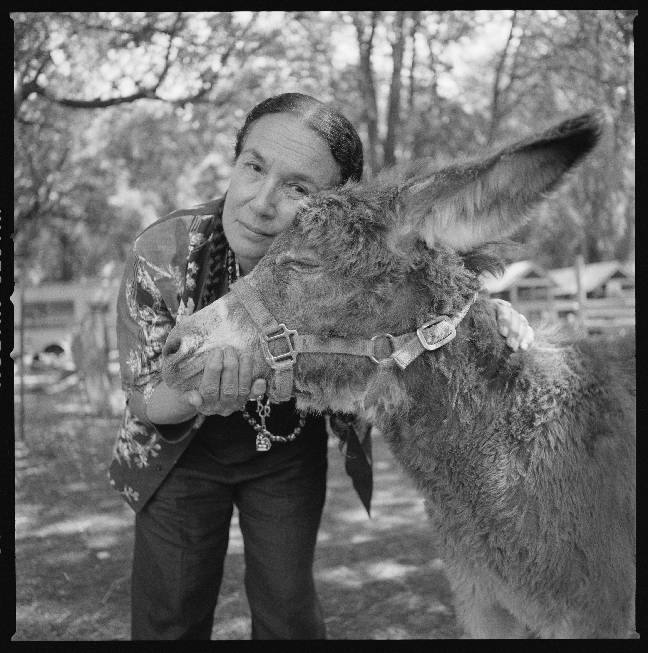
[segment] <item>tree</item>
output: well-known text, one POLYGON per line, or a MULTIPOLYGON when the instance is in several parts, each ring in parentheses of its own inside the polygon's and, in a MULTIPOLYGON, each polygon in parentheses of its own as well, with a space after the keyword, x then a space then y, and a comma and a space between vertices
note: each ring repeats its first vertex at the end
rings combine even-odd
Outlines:
POLYGON ((351 12, 351 18, 355 27, 359 52, 359 61, 358 78, 363 105, 363 119, 367 132, 367 152, 365 158, 367 171, 370 175, 379 168, 378 152, 379 146, 378 115, 377 100, 372 57, 376 27, 378 22, 379 12, 373 11, 368 16, 366 12, 351 12))
POLYGON ((393 20, 393 38, 391 42, 392 58, 392 73, 389 93, 387 115, 387 128, 383 148, 383 166, 392 166, 396 161, 395 152, 396 140, 400 125, 400 113, 402 78, 402 70, 406 36, 405 27, 406 12, 397 11, 393 20))
MULTIPOLYGON (((492 89, 492 93, 490 123, 487 138, 487 143, 492 143, 500 120, 502 110, 501 103, 501 95, 503 91, 501 87, 507 61, 510 55, 511 48, 514 47, 513 37, 518 15, 518 13, 515 9, 512 13, 510 29, 506 43, 497 61, 492 89)), ((509 86, 513 80, 513 76, 509 73, 509 86)), ((515 49, 514 53, 518 53, 518 49, 515 49)), ((515 68, 515 62, 511 66, 515 68)))
MULTIPOLYGON (((176 206, 179 195, 194 203, 197 198, 180 184, 192 179, 191 171, 215 151, 230 150, 235 128, 242 116, 232 111, 231 97, 252 105, 274 83, 270 77, 259 83, 287 49, 278 37, 279 28, 264 24, 264 15, 254 12, 171 13, 64 12, 12 14, 15 27, 15 235, 17 260, 40 265, 46 278, 66 279, 96 270, 112 255, 123 260, 123 239, 132 239, 151 211, 160 216, 176 206), (122 206, 119 199, 138 190, 141 201, 122 206), (100 233, 108 244, 118 244, 117 249, 97 242, 100 233)), ((219 168, 227 168, 225 156, 219 168)))
POLYGON ((16 259, 41 267, 46 279, 95 274, 107 261, 121 261, 136 231, 173 208, 213 198, 226 190, 235 134, 247 110, 263 98, 278 92, 298 90, 335 104, 358 128, 365 148, 365 173, 369 176, 392 162, 427 156, 439 161, 533 131, 566 115, 599 106, 608 124, 602 145, 551 204, 554 213, 541 213, 523 234, 532 251, 548 265, 568 265, 579 250, 590 260, 631 255, 634 240, 633 10, 520 10, 510 11, 138 12, 69 12, 15 13, 14 168, 16 259))

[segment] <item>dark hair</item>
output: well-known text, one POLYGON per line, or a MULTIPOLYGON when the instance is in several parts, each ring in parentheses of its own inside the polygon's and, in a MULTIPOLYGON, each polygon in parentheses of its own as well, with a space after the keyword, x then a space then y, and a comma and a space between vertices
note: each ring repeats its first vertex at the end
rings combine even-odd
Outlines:
POLYGON ((342 184, 349 180, 360 181, 363 168, 363 148, 358 133, 345 116, 331 107, 308 95, 297 93, 285 93, 268 98, 255 106, 247 115, 242 127, 236 134, 235 151, 235 159, 239 156, 246 137, 252 124, 264 115, 275 113, 287 113, 295 115, 305 125, 322 137, 329 147, 333 157, 340 167, 342 184))

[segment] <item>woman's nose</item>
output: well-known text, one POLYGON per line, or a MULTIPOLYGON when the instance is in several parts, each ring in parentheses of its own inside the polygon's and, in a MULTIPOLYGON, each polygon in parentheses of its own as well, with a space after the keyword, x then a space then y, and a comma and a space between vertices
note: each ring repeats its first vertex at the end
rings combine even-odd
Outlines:
POLYGON ((259 186, 252 202, 253 208, 261 215, 272 215, 274 211, 274 206, 275 188, 273 184, 268 181, 267 182, 259 186))
POLYGON ((181 348, 182 342, 182 337, 175 335, 171 335, 167 340, 163 348, 163 355, 168 357, 173 355, 177 353, 181 348))

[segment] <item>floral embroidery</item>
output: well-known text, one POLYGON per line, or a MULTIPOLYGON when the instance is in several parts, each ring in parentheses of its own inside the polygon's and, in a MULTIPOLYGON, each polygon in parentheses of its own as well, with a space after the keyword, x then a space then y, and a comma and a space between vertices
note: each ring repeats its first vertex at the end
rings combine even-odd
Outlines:
POLYGON ((186 306, 184 300, 181 300, 179 306, 176 318, 178 322, 182 317, 190 315, 194 312, 195 308, 195 304, 194 299, 190 297, 188 300, 186 306))
POLYGON ((157 433, 136 417, 126 408, 122 422, 113 451, 113 457, 121 463, 125 463, 131 468, 133 464, 140 469, 149 466, 149 457, 153 458, 158 456, 161 447, 157 433))
POLYGON ((139 355, 139 351, 130 349, 126 360, 126 364, 134 377, 138 376, 141 372, 141 361, 139 355))
POLYGON ((169 270, 169 275, 173 280, 178 288, 180 288, 182 284, 183 273, 178 266, 169 264, 168 268, 169 270))
POLYGON ((189 238, 189 242, 190 248, 195 249, 202 245, 206 239, 205 235, 199 232, 195 232, 190 234, 189 238))
POLYGON ((157 266, 151 261, 140 256, 140 259, 144 264, 157 273, 160 278, 177 279, 176 273, 177 267, 170 264, 166 267, 157 266))
MULTIPOLYGON (((112 485, 122 489, 121 493, 128 502, 145 500, 146 496, 139 485, 139 471, 151 468, 153 460, 160 457, 164 444, 158 432, 145 415, 138 416, 131 411, 131 406, 141 410, 150 399, 154 389, 161 382, 162 350, 170 331, 181 317, 192 313, 196 309, 194 296, 200 271, 199 249, 212 239, 210 231, 214 218, 220 215, 221 204, 215 206, 215 214, 191 217, 188 252, 186 246, 171 252, 165 244, 170 243, 179 224, 173 220, 162 222, 146 235, 146 251, 155 252, 153 260, 144 257, 135 249, 125 275, 124 289, 119 298, 117 330, 118 329, 122 386, 129 401, 113 447, 112 485), (166 304, 167 292, 175 295, 179 304, 177 317, 173 307, 166 304), (161 278, 165 280, 164 293, 158 285, 161 278)), ((220 223, 216 220, 217 237, 225 243, 220 223)))
POLYGON ((147 383, 144 388, 143 391, 145 405, 149 403, 154 390, 154 388, 153 384, 149 383, 147 383))
POLYGON ((139 499, 139 493, 131 487, 126 484, 120 492, 128 501, 133 502, 137 502, 139 499))
POLYGON ((148 266, 157 271, 168 276, 161 269, 151 265, 147 260, 140 256, 138 258, 138 263, 136 266, 136 279, 140 287, 147 291, 155 300, 155 306, 158 306, 162 299, 161 294, 156 284, 151 275, 145 266, 148 266))

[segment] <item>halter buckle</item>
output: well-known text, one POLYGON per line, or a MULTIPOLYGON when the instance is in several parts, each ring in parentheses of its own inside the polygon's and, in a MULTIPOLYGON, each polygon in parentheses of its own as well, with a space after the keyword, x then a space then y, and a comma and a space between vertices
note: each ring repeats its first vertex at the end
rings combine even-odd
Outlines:
POLYGON ((417 328, 416 333, 421 344, 426 350, 433 351, 443 346, 455 338, 456 334, 456 330, 449 317, 444 315, 436 317, 417 328), (436 328, 431 329, 431 333, 426 330, 436 326, 436 328))
POLYGON ((272 369, 285 369, 293 366, 296 360, 297 353, 294 348, 289 336, 296 336, 298 331, 288 329, 284 323, 280 323, 276 328, 262 334, 261 341, 263 352, 266 360, 272 369), (271 354, 269 347, 269 342, 281 339, 285 337, 285 343, 287 347, 287 351, 277 354, 271 354))
POLYGON ((369 355, 369 358, 376 364, 380 365, 384 365, 393 362, 392 355, 395 349, 394 343, 394 339, 393 335, 388 333, 378 334, 371 337, 371 342, 374 343, 377 338, 381 337, 385 337, 389 339, 392 351, 388 356, 380 360, 376 359, 374 355, 369 355))

